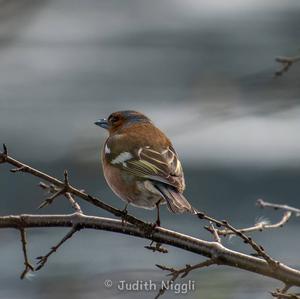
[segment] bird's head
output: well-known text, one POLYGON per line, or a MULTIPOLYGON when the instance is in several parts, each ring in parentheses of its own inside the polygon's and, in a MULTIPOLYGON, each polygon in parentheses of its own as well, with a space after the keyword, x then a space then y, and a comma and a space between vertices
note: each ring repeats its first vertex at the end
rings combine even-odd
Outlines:
POLYGON ((106 118, 100 119, 99 120, 95 122, 95 124, 103 128, 108 130, 110 134, 114 133, 121 129, 125 128, 138 123, 151 123, 151 120, 143 114, 139 112, 130 110, 125 110, 127 111, 120 111, 112 113, 106 120, 106 118))

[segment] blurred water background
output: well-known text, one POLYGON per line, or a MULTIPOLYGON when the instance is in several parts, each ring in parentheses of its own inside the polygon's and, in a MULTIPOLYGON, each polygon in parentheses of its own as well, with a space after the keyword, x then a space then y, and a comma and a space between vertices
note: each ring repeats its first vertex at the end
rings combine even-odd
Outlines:
MULTIPOLYGON (((297 55, 300 44, 300 2, 296 0, 279 1, 275 0, 258 1, 242 0, 219 1, 173 0, 153 1, 139 0, 113 1, 97 0, 1 0, 0 5, 0 143, 7 142, 11 154, 55 176, 62 177, 63 169, 69 169, 71 182, 119 208, 124 206, 105 185, 99 163, 99 152, 107 133, 93 125, 94 121, 117 110, 132 109, 144 112, 171 138, 181 158, 185 170, 187 185, 186 195, 194 206, 222 219, 226 218, 236 226, 249 226, 263 217, 276 221, 281 213, 255 208, 255 200, 261 197, 269 201, 299 206, 300 178, 300 103, 299 66, 295 65, 281 78, 272 78, 277 66, 274 59, 277 55, 297 55)), ((166 278, 161 271, 154 268, 156 263, 178 266, 198 262, 201 257, 172 248, 167 256, 144 250, 147 241, 110 233, 97 231, 81 231, 49 259, 47 266, 28 280, 20 281, 18 276, 22 269, 23 263, 18 231, 2 230, 0 234, 0 298, 12 299, 27 298, 136 298, 142 295, 146 298, 154 298, 154 292, 119 292, 114 285, 110 290, 103 286, 105 279, 120 280, 152 279, 157 281, 166 278)), ((188 293, 185 298, 271 298, 267 291, 279 286, 274 281, 247 273, 222 267, 194 272, 189 278, 196 281, 196 291, 188 293)), ((36 187, 38 180, 27 175, 9 173, 6 164, 0 167, 1 215, 34 212, 45 195, 36 187)), ((255 238, 266 247, 271 255, 295 267, 299 266, 299 219, 294 219, 281 230, 254 234, 255 238)), ((43 254, 65 234, 65 229, 33 229, 28 234, 31 259, 43 254)), ((207 239, 211 238, 202 228, 202 224, 186 215, 174 216, 163 207, 162 216, 164 226, 207 239)), ((47 213, 61 213, 71 211, 63 198, 42 212, 47 213)), ((154 220, 154 213, 130 207, 130 212, 146 220, 154 220)), ((84 212, 91 214, 108 216, 108 214, 80 201, 84 212)), ((225 243, 231 248, 250 251, 235 238, 225 243)), ((173 293, 167 293, 164 298, 173 298, 173 293)))

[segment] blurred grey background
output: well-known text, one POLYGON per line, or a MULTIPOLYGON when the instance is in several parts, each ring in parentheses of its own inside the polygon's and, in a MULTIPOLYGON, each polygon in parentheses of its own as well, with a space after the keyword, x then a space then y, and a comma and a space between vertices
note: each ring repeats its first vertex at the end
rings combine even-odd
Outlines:
MULTIPOLYGON (((117 110, 132 109, 144 112, 171 138, 180 156, 185 170, 187 185, 186 195, 195 206, 214 216, 227 219, 237 226, 251 225, 263 217, 276 221, 282 216, 277 212, 258 210, 255 206, 256 199, 261 197, 269 201, 299 206, 300 178, 300 87, 299 83, 300 65, 295 65, 281 78, 272 78, 279 66, 273 61, 277 55, 298 55, 300 44, 300 2, 296 0, 268 0, 264 1, 236 0, 225 1, 174 0, 152 1, 140 0, 112 1, 96 0, 1 0, 0 5, 0 142, 7 144, 12 155, 58 177, 62 177, 63 169, 69 169, 71 182, 117 207, 123 207, 123 203, 113 195, 104 182, 99 161, 99 152, 107 133, 93 125, 94 121, 117 110)), ((167 256, 144 250, 147 241, 110 233, 95 231, 81 231, 52 256, 45 268, 23 282, 18 279, 23 263, 18 231, 2 230, 0 234, 0 298, 121 298, 154 297, 154 292, 119 292, 114 285, 110 290, 103 286, 105 279, 120 280, 152 279, 158 281, 165 278, 160 270, 156 270, 154 264, 161 263, 176 266, 199 262, 201 257, 172 248, 167 256)), ((269 298, 268 290, 280 286, 273 281, 240 271, 220 267, 196 272, 189 278, 196 280, 196 291, 189 293, 185 298, 269 298)), ((23 174, 14 175, 8 172, 8 166, 0 165, 1 215, 24 213, 37 213, 36 208, 45 196, 37 186, 38 180, 23 174)), ((295 219, 279 231, 254 234, 255 238, 275 257, 295 267, 299 266, 299 220, 295 219)), ((33 229, 28 234, 31 259, 43 254, 64 235, 65 229, 33 229)), ((206 239, 212 238, 202 228, 203 224, 185 215, 175 216, 163 208, 163 226, 206 239)), ((62 198, 42 213, 61 213, 70 211, 68 204, 62 198)), ((129 212, 151 222, 155 213, 130 207, 129 212)), ((104 212, 81 202, 85 213, 109 216, 104 212)), ((250 251, 237 240, 231 239, 226 244, 231 248, 250 251)), ((174 298, 170 291, 164 298, 174 298)))

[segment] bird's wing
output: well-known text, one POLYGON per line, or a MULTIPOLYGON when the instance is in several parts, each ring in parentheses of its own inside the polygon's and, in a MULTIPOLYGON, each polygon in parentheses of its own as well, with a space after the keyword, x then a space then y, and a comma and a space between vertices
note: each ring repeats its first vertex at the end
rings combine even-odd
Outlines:
POLYGON ((147 178, 157 181, 162 182, 175 187, 180 191, 184 191, 184 179, 181 164, 178 158, 177 154, 172 146, 169 146, 160 150, 155 150, 149 146, 145 146, 138 149, 133 153, 125 152, 120 154, 115 158, 110 163, 136 176, 140 177, 147 178))

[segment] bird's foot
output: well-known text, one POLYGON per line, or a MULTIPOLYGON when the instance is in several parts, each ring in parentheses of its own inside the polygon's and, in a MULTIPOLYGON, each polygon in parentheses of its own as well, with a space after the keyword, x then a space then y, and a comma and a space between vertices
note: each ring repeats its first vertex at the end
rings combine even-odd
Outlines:
POLYGON ((157 219, 156 222, 152 223, 152 225, 153 229, 154 229, 161 226, 161 223, 159 219, 157 219))

